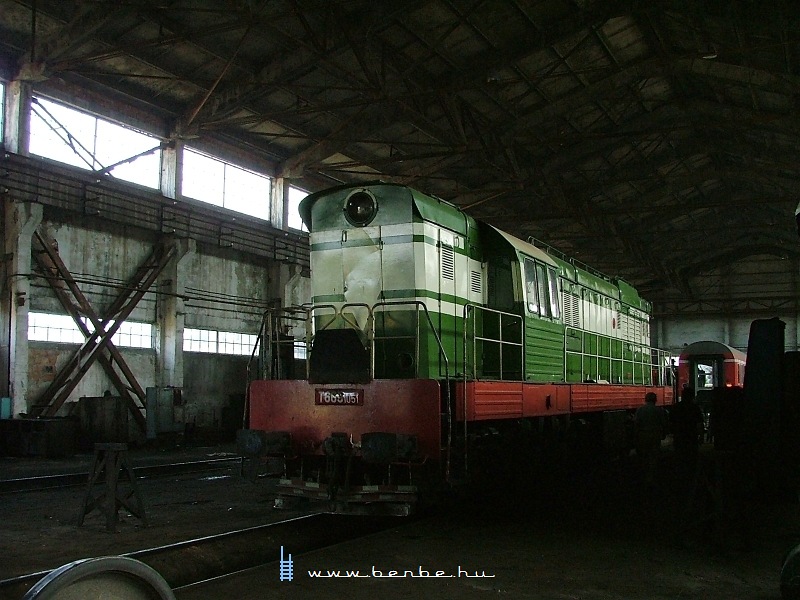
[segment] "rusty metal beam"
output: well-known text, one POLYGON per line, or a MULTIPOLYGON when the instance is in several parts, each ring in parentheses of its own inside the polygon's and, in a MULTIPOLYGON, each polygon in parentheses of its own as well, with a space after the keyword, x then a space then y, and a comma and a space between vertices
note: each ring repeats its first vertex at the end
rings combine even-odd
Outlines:
MULTIPOLYGON (((50 72, 50 64, 55 62, 61 57, 84 44, 110 20, 131 12, 131 6, 123 4, 113 7, 103 4, 94 4, 87 3, 78 5, 75 15, 57 31, 37 43, 35 38, 31 40, 32 46, 29 51, 19 62, 19 77, 25 79, 29 78, 38 79, 46 76, 46 72, 50 72)), ((36 18, 36 4, 32 8, 32 19, 36 18)))
POLYGON ((111 339, 121 325, 129 315, 176 252, 175 245, 161 242, 156 245, 151 254, 143 263, 108 310, 105 317, 51 383, 39 399, 34 408, 34 416, 54 416, 92 365, 107 348, 111 339))
MULTIPOLYGON (((91 332, 81 317, 83 315, 89 318, 96 330, 101 327, 101 321, 80 289, 58 253, 55 241, 37 230, 34 239, 34 259, 45 272, 45 277, 62 304, 86 338, 91 337, 91 332), (77 305, 72 301, 77 300, 77 305)), ((146 396, 144 391, 113 342, 109 339, 107 346, 110 356, 102 353, 98 356, 98 360, 120 395, 125 399, 139 427, 144 431, 145 421, 140 410, 145 408, 146 396), (115 361, 130 385, 124 383, 113 366, 115 361), (129 391, 133 391, 140 404, 131 395, 129 391)))

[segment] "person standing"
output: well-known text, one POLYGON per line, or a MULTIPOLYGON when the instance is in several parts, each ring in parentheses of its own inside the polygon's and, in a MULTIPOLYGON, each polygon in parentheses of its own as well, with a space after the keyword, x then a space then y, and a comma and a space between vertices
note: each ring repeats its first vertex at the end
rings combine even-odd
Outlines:
POLYGON ((685 387, 682 392, 680 402, 670 409, 670 423, 673 436, 673 444, 676 462, 680 474, 690 478, 694 475, 697 465, 700 441, 704 432, 704 420, 702 411, 695 401, 695 393, 691 387, 685 387))
POLYGON ((654 392, 648 392, 645 396, 645 404, 636 410, 635 417, 636 449, 643 468, 645 484, 649 487, 654 486, 656 473, 660 452, 661 441, 666 437, 667 422, 665 413, 661 407, 656 406, 657 397, 654 392))

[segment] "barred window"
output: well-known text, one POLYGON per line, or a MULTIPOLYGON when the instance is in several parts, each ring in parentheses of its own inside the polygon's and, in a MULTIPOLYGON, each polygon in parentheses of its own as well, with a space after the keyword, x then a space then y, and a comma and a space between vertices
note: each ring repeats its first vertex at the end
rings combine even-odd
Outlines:
POLYGON ((218 352, 222 354, 250 355, 254 348, 257 336, 243 333, 225 332, 219 332, 219 341, 218 352))
MULTIPOLYGON (((33 341, 44 341, 62 343, 81 344, 86 340, 84 335, 70 316, 46 313, 30 312, 28 316, 28 340, 33 341)), ((149 323, 133 322, 123 322, 115 333, 112 339, 113 344, 118 347, 153 348, 153 325, 149 323)), ((94 327, 85 316, 83 321, 93 333, 94 327)))
POLYGON ((299 204, 304 198, 309 193, 293 186, 289 186, 287 197, 287 224, 288 228, 294 229, 306 232, 308 230, 303 222, 299 212, 299 204))
POLYGON ((239 355, 250 355, 255 347, 257 336, 252 334, 201 329, 185 328, 183 337, 184 341, 183 346, 184 351, 220 354, 239 355))
POLYGON ((184 351, 202 352, 209 353, 217 353, 217 331, 209 330, 185 328, 183 336, 183 347, 184 351))

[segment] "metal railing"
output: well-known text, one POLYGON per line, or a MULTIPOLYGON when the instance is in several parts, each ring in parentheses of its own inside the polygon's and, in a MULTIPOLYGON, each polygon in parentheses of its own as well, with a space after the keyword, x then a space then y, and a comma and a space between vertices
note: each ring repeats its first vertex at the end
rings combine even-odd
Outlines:
POLYGON ((568 370, 569 357, 579 355, 581 359, 581 380, 586 379, 591 372, 601 379, 600 375, 607 375, 609 383, 641 385, 668 385, 670 380, 669 372, 670 368, 667 362, 669 355, 666 351, 613 337, 566 326, 564 336, 565 357, 564 368, 564 380, 569 381, 568 370), (623 356, 615 356, 612 351, 614 341, 620 344, 629 344, 632 348, 630 352, 632 357, 639 357, 627 359, 623 356), (569 351, 569 336, 570 331, 580 333, 581 345, 580 351, 569 351), (596 337, 597 353, 587 350, 586 334, 596 337), (613 372, 624 374, 626 367, 630 368, 631 380, 621 377, 619 381, 614 381, 613 372), (601 361, 606 361, 608 366, 607 373, 601 373, 601 361), (594 371, 589 371, 586 361, 594 361, 594 371), (609 350, 604 353, 599 350, 604 346, 609 350), (650 373, 649 382, 646 374, 650 373))
POLYGON ((469 472, 468 447, 469 437, 467 407, 467 382, 470 378, 479 380, 479 375, 484 375, 484 365, 485 352, 478 352, 486 347, 497 346, 497 375, 500 380, 504 379, 504 366, 508 352, 518 353, 516 359, 521 379, 524 371, 524 320, 522 316, 469 303, 464 307, 463 318, 463 373, 464 393, 462 421, 463 425, 463 474, 466 478, 469 472), (487 325, 486 317, 496 319, 497 337, 489 337, 485 332, 487 325), (506 339, 503 334, 507 326, 518 326, 518 334, 511 339, 506 339), (479 371, 478 365, 479 355, 481 360, 481 367, 479 371), (471 354, 468 354, 471 339, 471 354), (479 322, 480 315, 480 333, 478 330, 479 322))
POLYGON ((280 357, 276 361, 273 352, 280 349, 282 344, 291 344, 293 350, 298 340, 294 337, 281 333, 289 330, 285 322, 304 322, 306 331, 304 340, 306 351, 305 363, 306 379, 310 370, 310 349, 316 331, 324 330, 335 324, 344 325, 357 331, 366 339, 370 357, 370 379, 375 377, 375 341, 414 339, 414 377, 419 377, 421 325, 420 313, 424 314, 425 320, 436 343, 441 364, 444 368, 443 397, 446 414, 445 475, 449 481, 452 456, 452 424, 453 410, 450 386, 450 362, 438 331, 424 302, 417 300, 379 302, 371 306, 363 303, 346 303, 339 306, 332 304, 324 304, 283 309, 268 309, 264 314, 254 350, 248 363, 248 379, 252 370, 252 364, 257 352, 262 362, 261 374, 266 379, 281 379, 280 357), (377 335, 375 314, 401 306, 414 307, 414 335, 377 335), (363 328, 352 313, 353 308, 365 309, 367 313, 363 328), (330 311, 330 314, 320 315, 322 311, 330 311), (324 316, 329 318, 320 320, 324 316))
POLYGON ((486 355, 486 351, 478 352, 488 347, 497 346, 497 377, 490 377, 495 379, 505 380, 505 363, 513 361, 513 357, 505 360, 509 352, 517 354, 516 373, 521 376, 524 363, 524 324, 523 319, 520 315, 488 308, 473 304, 466 304, 464 308, 463 318, 464 328, 463 334, 464 378, 465 382, 468 378, 478 379, 482 376, 486 376, 484 359, 486 355), (497 318, 497 337, 490 337, 484 332, 487 328, 487 317, 497 318), (504 330, 518 325, 518 334, 510 339, 504 337, 504 330), (481 369, 478 368, 479 355, 481 359, 481 369))

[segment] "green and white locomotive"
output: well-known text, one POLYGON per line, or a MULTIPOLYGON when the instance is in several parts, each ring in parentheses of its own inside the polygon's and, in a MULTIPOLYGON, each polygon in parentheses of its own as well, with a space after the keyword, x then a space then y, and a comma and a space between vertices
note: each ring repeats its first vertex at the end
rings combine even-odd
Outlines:
POLYGON ((605 277, 554 252, 519 239, 476 220, 449 203, 401 185, 376 183, 335 188, 309 195, 300 205, 301 215, 310 232, 312 303, 267 314, 261 347, 265 378, 252 382, 249 393, 250 452, 279 458, 284 472, 280 485, 282 495, 324 500, 336 511, 384 511, 405 514, 414 508, 423 482, 463 480, 467 477, 472 438, 488 427, 501 430, 509 423, 530 422, 540 429, 565 430, 574 415, 607 427, 622 426, 649 390, 657 393, 660 404, 673 401, 664 354, 650 347, 649 322, 650 305, 626 282, 605 277), (282 347, 304 346, 306 358, 300 365, 282 347))

